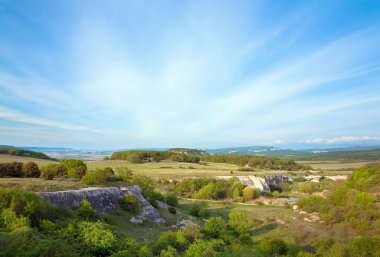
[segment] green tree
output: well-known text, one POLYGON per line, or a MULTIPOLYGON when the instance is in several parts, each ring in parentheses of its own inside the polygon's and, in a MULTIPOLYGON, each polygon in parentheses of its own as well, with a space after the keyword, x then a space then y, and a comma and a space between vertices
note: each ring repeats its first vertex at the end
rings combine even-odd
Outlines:
POLYGON ((85 221, 78 224, 80 232, 80 238, 85 246, 89 248, 91 252, 97 255, 103 254, 109 251, 114 243, 116 242, 116 237, 111 230, 107 229, 106 224, 101 222, 89 222, 85 221))
POLYGON ((220 217, 212 217, 205 223, 204 228, 204 230, 206 234, 213 238, 218 238, 225 234, 226 230, 226 224, 224 220, 220 217))
POLYGON ((78 215, 86 219, 91 219, 95 217, 95 212, 92 207, 90 202, 88 200, 84 199, 81 202, 79 207, 77 211, 78 215))
POLYGON ((245 213, 241 211, 234 210, 229 213, 229 226, 238 233, 241 234, 243 234, 247 232, 248 230, 249 224, 248 226, 248 221, 247 217, 245 213))
POLYGON ((23 165, 22 172, 23 170, 23 176, 26 177, 34 177, 38 178, 39 177, 41 173, 38 166, 35 162, 27 162, 27 163, 23 165))
POLYGON ((260 194, 260 190, 254 187, 252 187, 248 186, 243 189, 243 197, 244 201, 248 201, 258 198, 260 194))

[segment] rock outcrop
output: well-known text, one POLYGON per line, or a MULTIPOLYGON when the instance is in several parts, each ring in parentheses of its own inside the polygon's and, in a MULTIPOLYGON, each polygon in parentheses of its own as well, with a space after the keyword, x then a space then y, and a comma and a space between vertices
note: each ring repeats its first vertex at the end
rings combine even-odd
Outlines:
POLYGON ((56 205, 64 208, 77 209, 84 198, 89 201, 95 212, 99 213, 104 214, 110 213, 119 208, 118 202, 124 195, 119 188, 115 187, 110 187, 108 188, 85 188, 77 190, 73 190, 50 192, 46 192, 40 193, 40 196, 48 200, 52 203, 56 205))
POLYGON ((120 207, 118 201, 124 197, 127 194, 135 196, 141 206, 141 210, 138 216, 134 217, 134 221, 140 219, 144 220, 148 219, 159 223, 164 224, 165 220, 161 218, 159 212, 145 199, 139 186, 135 185, 134 186, 124 187, 92 188, 85 188, 77 190, 72 190, 40 193, 39 195, 54 204, 64 208, 76 209, 80 206, 81 201, 85 199, 90 202, 96 213, 107 214, 111 213, 120 207))
MULTIPOLYGON (((235 176, 243 185, 257 188, 261 191, 266 192, 270 192, 270 185, 275 185, 279 186, 280 185, 282 181, 288 181, 292 180, 288 177, 275 175, 277 176, 258 177, 260 176, 235 176)), ((214 178, 219 179, 224 179, 226 180, 232 178, 232 176, 217 176, 214 178)))

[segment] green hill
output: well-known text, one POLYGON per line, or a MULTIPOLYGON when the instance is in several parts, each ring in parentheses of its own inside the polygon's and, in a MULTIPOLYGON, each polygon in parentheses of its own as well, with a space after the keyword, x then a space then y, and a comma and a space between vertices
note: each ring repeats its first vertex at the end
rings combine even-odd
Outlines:
POLYGON ((35 158, 39 159, 54 160, 56 159, 50 157, 43 153, 39 152, 32 151, 18 148, 11 146, 0 146, 0 154, 7 154, 15 156, 19 156, 35 158))

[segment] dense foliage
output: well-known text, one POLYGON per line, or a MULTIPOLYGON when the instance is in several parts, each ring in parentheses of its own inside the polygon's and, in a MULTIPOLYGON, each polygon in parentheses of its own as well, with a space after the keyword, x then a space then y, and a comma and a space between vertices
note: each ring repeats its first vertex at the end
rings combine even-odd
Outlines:
POLYGON ((311 169, 311 167, 306 165, 302 165, 297 163, 292 159, 281 158, 262 156, 237 155, 233 154, 218 154, 216 155, 202 155, 201 158, 202 161, 212 162, 219 163, 228 163, 235 164, 241 166, 247 166, 253 168, 257 168, 277 170, 288 170, 290 171, 311 169))
POLYGON ((27 150, 17 148, 9 147, 0 147, 0 154, 7 154, 17 156, 29 157, 34 158, 41 159, 54 160, 56 160, 52 158, 43 153, 27 150))
POLYGON ((379 201, 378 194, 380 187, 380 166, 373 166, 375 167, 361 168, 356 170, 346 182, 339 185, 333 190, 330 196, 325 199, 319 196, 311 196, 298 201, 299 206, 309 212, 319 212, 324 220, 328 223, 332 224, 341 223, 355 230, 360 233, 364 233, 368 231, 380 230, 380 211, 378 205, 379 201))
POLYGON ((111 155, 109 159, 117 160, 115 159, 127 160, 133 163, 152 162, 157 162, 165 160, 169 160, 178 162, 197 163, 201 160, 198 156, 181 153, 174 152, 170 151, 164 151, 142 150, 129 150, 127 151, 122 151, 116 152, 111 155))

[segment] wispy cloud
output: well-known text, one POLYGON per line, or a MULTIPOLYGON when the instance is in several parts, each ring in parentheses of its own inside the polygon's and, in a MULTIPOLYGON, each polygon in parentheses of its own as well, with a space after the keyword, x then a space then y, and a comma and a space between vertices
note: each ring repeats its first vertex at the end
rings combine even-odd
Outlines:
POLYGON ((367 136, 340 136, 342 137, 329 138, 325 139, 319 138, 307 139, 301 142, 303 142, 309 144, 333 144, 348 143, 367 142, 373 141, 380 142, 380 135, 379 137, 367 136))
POLYGON ((92 128, 90 128, 68 124, 56 121, 48 120, 35 117, 16 111, 5 108, 0 106, 0 118, 3 119, 16 122, 29 124, 41 126, 45 126, 52 127, 60 129, 68 130, 81 131, 96 132, 100 132, 102 131, 92 128))
POLYGON ((19 23, 18 29, 0 34, 0 82, 0 120, 29 126, 30 137, 40 135, 35 127, 47 127, 64 130, 80 141, 75 135, 80 132, 87 133, 87 139, 82 144, 99 140, 99 133, 103 133, 102 142, 120 146, 151 146, 184 145, 198 147, 299 142, 301 138, 310 138, 310 143, 329 143, 325 138, 334 138, 340 135, 375 136, 380 125, 380 92, 378 82, 380 78, 379 18, 353 26, 363 17, 352 14, 352 24, 338 22, 348 16, 334 5, 328 13, 319 1, 313 1, 296 5, 283 4, 278 10, 265 1, 232 3, 223 1, 217 4, 203 2, 155 3, 110 2, 88 5, 81 2, 71 2, 72 6, 56 8, 54 15, 44 16, 46 6, 11 5, 25 20, 8 13, 0 24, 0 33, 6 24, 19 23), (32 16, 33 8, 40 14, 32 16))

